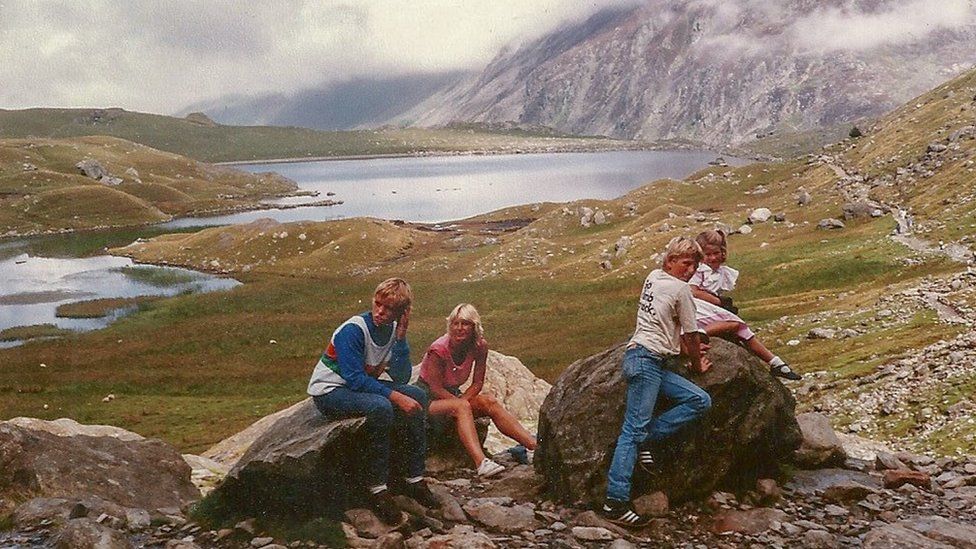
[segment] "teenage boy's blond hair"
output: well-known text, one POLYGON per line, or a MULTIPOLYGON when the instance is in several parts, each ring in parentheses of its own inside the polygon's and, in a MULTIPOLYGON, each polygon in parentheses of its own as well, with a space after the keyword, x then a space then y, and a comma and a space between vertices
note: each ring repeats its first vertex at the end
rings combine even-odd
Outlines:
POLYGON ((466 303, 461 303, 455 307, 446 319, 447 330, 450 331, 451 324, 456 320, 460 320, 470 322, 474 325, 475 333, 477 339, 483 337, 484 331, 481 321, 480 315, 473 305, 466 303))
POLYGON ((411 287, 403 278, 389 278, 380 283, 375 289, 374 296, 381 297, 385 299, 391 300, 396 308, 404 310, 411 306, 413 296, 411 287))
POLYGON ((692 257, 699 262, 703 259, 703 253, 701 248, 696 241, 688 237, 680 236, 672 239, 667 246, 664 258, 662 262, 662 266, 666 265, 670 260, 681 257, 692 257))

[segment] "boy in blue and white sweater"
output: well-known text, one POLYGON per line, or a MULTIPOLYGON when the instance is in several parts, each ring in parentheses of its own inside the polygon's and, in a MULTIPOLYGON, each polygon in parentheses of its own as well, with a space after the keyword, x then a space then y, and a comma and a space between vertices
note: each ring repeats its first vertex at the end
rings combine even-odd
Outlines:
POLYGON ((411 287, 402 279, 392 278, 377 285, 370 311, 350 318, 336 329, 326 350, 314 368, 307 390, 319 411, 327 417, 366 416, 363 434, 371 453, 365 463, 370 506, 380 519, 389 524, 397 524, 403 517, 393 502, 387 483, 390 476, 390 448, 393 437, 400 437, 405 454, 399 468, 404 474, 399 488, 401 492, 428 507, 436 506, 436 501, 423 480, 426 451, 426 412, 429 400, 422 389, 408 384, 411 372, 410 350, 406 338, 412 299, 411 287), (392 381, 378 380, 385 371, 392 381))

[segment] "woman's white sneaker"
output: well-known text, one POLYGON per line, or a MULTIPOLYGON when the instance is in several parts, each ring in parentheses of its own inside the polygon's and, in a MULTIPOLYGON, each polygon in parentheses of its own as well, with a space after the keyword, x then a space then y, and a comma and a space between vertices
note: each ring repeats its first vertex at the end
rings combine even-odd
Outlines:
POLYGON ((485 478, 490 477, 504 471, 505 467, 486 457, 477 468, 477 475, 485 478))

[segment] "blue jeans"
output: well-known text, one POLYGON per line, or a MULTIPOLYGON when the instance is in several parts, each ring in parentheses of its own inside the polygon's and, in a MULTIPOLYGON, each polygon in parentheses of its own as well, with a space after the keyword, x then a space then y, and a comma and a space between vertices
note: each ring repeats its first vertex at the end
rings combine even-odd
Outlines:
POLYGON ((660 441, 679 431, 683 426, 704 414, 711 405, 711 399, 706 392, 680 375, 662 368, 663 359, 640 345, 626 351, 623 363, 623 373, 628 385, 626 407, 621 430, 608 474, 607 499, 626 501, 630 500, 631 480, 639 446, 646 441, 660 441), (663 394, 675 404, 656 418, 652 417, 659 392, 663 394))
POLYGON ((423 408, 422 412, 407 416, 387 398, 378 394, 359 392, 343 387, 337 388, 323 395, 313 397, 314 404, 322 414, 330 418, 365 416, 366 422, 362 430, 365 446, 371 452, 364 460, 366 486, 371 487, 386 484, 391 475, 391 446, 396 449, 395 455, 404 457, 403 463, 393 464, 395 470, 405 478, 423 476, 425 469, 426 445, 426 420, 428 404, 428 397, 422 389, 411 385, 404 385, 381 381, 388 387, 417 401, 423 408))

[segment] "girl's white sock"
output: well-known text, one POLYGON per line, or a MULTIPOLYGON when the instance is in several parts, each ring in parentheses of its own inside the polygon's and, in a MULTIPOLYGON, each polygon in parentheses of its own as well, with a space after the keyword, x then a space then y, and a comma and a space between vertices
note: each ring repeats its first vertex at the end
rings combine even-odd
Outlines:
POLYGON ((784 362, 779 356, 775 356, 769 361, 769 365, 775 367, 781 366, 781 365, 785 364, 785 360, 784 362))

